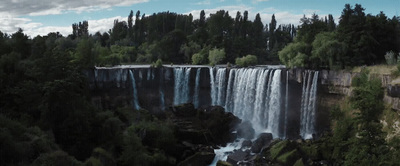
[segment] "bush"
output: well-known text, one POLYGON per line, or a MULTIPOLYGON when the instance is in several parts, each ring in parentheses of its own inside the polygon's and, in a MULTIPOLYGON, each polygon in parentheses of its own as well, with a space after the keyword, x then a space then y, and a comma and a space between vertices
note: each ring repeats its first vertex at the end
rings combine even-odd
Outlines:
POLYGON ((215 49, 217 48, 210 50, 209 53, 208 60, 209 58, 210 65, 215 66, 217 64, 222 62, 225 58, 225 54, 226 54, 224 49, 215 49))
POLYGON ((244 67, 256 65, 257 63, 257 57, 254 55, 247 55, 247 56, 240 58, 236 58, 236 65, 241 66, 239 67, 244 67))
POLYGON ((83 165, 73 157, 68 155, 66 152, 62 151, 55 151, 55 152, 43 154, 36 159, 33 163, 32 165, 35 166, 50 166, 54 165, 61 166, 68 166, 83 165))
POLYGON ((386 52, 385 57, 385 59, 388 65, 395 65, 397 61, 396 53, 392 51, 388 51, 390 52, 386 52))
POLYGON ((162 60, 160 59, 159 59, 154 63, 153 61, 153 64, 151 66, 155 68, 159 68, 163 66, 162 60))

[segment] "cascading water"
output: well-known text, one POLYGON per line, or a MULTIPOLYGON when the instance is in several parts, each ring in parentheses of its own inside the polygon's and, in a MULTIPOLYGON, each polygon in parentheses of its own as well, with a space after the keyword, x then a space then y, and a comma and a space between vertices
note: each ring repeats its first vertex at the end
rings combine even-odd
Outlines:
POLYGON ((271 95, 269 96, 270 100, 269 99, 268 118, 268 124, 267 131, 270 131, 273 135, 274 137, 279 136, 280 115, 281 111, 281 94, 280 90, 281 80, 281 70, 276 70, 271 84, 271 95))
POLYGON ((214 72, 214 68, 210 67, 209 69, 210 77, 211 93, 210 96, 211 94, 211 105, 216 105, 217 101, 216 99, 217 97, 217 86, 215 84, 214 72))
POLYGON ((301 108, 300 125, 300 135, 305 139, 310 139, 314 136, 311 135, 315 133, 315 121, 317 93, 317 88, 318 78, 319 72, 306 71, 303 75, 303 87, 301 108))
POLYGON ((151 77, 151 69, 150 67, 147 71, 147 81, 149 81, 151 77))
POLYGON ((164 110, 165 110, 165 100, 163 84, 164 80, 163 81, 164 77, 164 71, 162 67, 160 70, 160 76, 159 78, 160 82, 159 86, 160 100, 161 109, 164 110))
MULTIPOLYGON (((225 106, 226 110, 233 113, 244 121, 250 121, 258 134, 268 129, 273 133, 274 137, 278 137, 280 121, 279 118, 281 110, 280 103, 281 105, 280 95, 280 69, 273 72, 269 69, 261 68, 243 68, 239 69, 231 69, 229 73, 228 82, 226 89, 225 103, 217 103, 217 105, 225 106), (273 117, 269 120, 267 117, 273 117), (267 123, 268 120, 272 123, 267 123)), ((221 73, 225 75, 225 71, 221 69, 221 73)), ((215 85, 217 81, 211 80, 215 85)), ((213 101, 220 101, 217 99, 213 99, 213 101)), ((212 93, 217 93, 215 89, 212 93)), ((218 80, 220 79, 214 78, 218 80)), ((219 68, 217 74, 218 74, 219 68)))
POLYGON ((200 83, 200 76, 201 68, 198 68, 196 74, 195 84, 194 97, 193 101, 195 108, 198 108, 200 103, 199 102, 200 83))
POLYGON ((131 80, 132 85, 133 97, 132 104, 133 102, 134 109, 139 110, 140 108, 138 100, 137 91, 135 80, 133 72, 130 70, 129 69, 129 73, 131 80))
POLYGON ((225 105, 226 85, 226 68, 218 68, 215 77, 214 74, 214 68, 210 68, 210 79, 211 91, 211 95, 212 105, 216 105, 223 106, 225 105))
POLYGON ((174 68, 175 83, 174 88, 174 105, 177 105, 186 103, 190 102, 190 97, 189 93, 190 91, 189 84, 191 68, 174 68))

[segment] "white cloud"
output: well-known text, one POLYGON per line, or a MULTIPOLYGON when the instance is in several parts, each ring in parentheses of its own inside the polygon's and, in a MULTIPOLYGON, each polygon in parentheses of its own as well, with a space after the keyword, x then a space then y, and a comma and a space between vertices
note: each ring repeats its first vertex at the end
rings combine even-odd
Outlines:
POLYGON ((210 5, 211 3, 211 1, 210 0, 206 0, 204 1, 202 1, 194 4, 198 5, 210 5))
POLYGON ((2 0, 2 4, 0 6, 0 11, 8 13, 16 16, 27 15, 37 16, 39 15, 60 14, 66 12, 70 12, 70 11, 79 13, 85 11, 92 11, 97 10, 108 9, 114 6, 128 6, 139 3, 144 3, 150 0, 84 0, 86 1, 79 0, 50 0, 52 1, 45 0, 2 0))
MULTIPOLYGON (((32 20, 25 18, 20 18, 14 17, 8 16, 10 17, 0 17, 0 27, 1 27, 0 31, 10 34, 15 33, 19 28, 23 28, 25 34, 26 34, 32 38, 38 35, 44 36, 51 32, 58 32, 63 35, 67 36, 72 33, 72 26, 44 26, 42 23, 32 22, 32 20)), ((118 19, 120 21, 127 21, 127 17, 118 16, 114 16, 116 17, 107 18, 96 20, 88 20, 89 26, 89 33, 93 34, 97 32, 102 32, 100 33, 106 32, 113 27, 114 20, 118 19)))
POLYGON ((120 21, 127 21, 127 17, 117 16, 116 17, 108 18, 97 20, 88 20, 89 26, 89 33, 93 34, 97 32, 102 32, 100 33, 106 32, 113 27, 114 21, 114 20, 118 19, 120 21))
POLYGON ((261 2, 266 2, 270 0, 253 0, 252 2, 255 4, 261 2))

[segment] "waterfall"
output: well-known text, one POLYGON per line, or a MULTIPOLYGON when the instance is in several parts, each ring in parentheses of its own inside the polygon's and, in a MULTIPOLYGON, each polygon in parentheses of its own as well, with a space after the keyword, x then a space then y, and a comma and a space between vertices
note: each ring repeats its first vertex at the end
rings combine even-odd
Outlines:
POLYGON ((211 93, 210 96, 211 94, 211 105, 216 105, 217 91, 217 86, 215 85, 214 72, 214 68, 210 67, 209 69, 210 77, 211 93))
POLYGON ((229 68, 221 67, 208 67, 209 72, 209 76, 204 73, 208 69, 196 66, 193 70, 191 66, 176 66, 171 68, 167 67, 160 70, 160 75, 158 69, 137 67, 129 68, 124 67, 118 68, 95 68, 93 75, 94 87, 99 88, 117 88, 121 89, 133 87, 127 95, 133 95, 132 104, 135 110, 144 107, 149 107, 153 109, 163 109, 169 105, 177 105, 192 102, 196 108, 203 104, 215 105, 224 107, 227 112, 230 112, 244 121, 250 121, 257 134, 264 132, 268 132, 272 133, 274 138, 287 138, 296 133, 287 133, 290 131, 298 130, 303 138, 307 139, 312 138, 312 134, 316 133, 316 127, 317 87, 319 72, 306 70, 301 76, 301 84, 289 84, 289 70, 283 70, 278 67, 229 68), (137 96, 144 97, 143 100, 155 101, 155 103, 145 102, 151 104, 160 104, 158 105, 140 105, 137 96), (209 85, 203 85, 204 79, 210 79, 209 85), (288 115, 297 115, 300 117, 292 117, 288 115), (299 119, 292 123, 293 118, 299 119), (148 93, 150 94, 139 94, 139 92, 148 93))
POLYGON ((164 84, 163 86, 164 78, 164 69, 162 68, 161 67, 160 72, 159 81, 160 79, 159 85, 160 101, 161 109, 164 110, 165 110, 165 103, 164 88, 164 84))
POLYGON ((215 77, 214 74, 214 68, 210 68, 210 77, 211 93, 211 97, 212 105, 214 105, 225 106, 226 90, 226 68, 218 68, 215 77))
POLYGON ((225 104, 225 107, 226 111, 230 112, 234 111, 232 110, 233 108, 233 88, 235 76, 236 69, 231 69, 229 73, 227 89, 225 104))
POLYGON ((263 114, 265 110, 264 105, 265 105, 266 85, 266 84, 268 81, 269 70, 262 70, 258 76, 259 80, 257 83, 256 94, 255 106, 253 118, 252 119, 253 125, 256 129, 258 131, 263 130, 263 122, 264 124, 263 114))
POLYGON ((269 104, 268 111, 269 109, 268 116, 268 123, 267 130, 271 132, 275 138, 276 137, 279 136, 280 117, 281 109, 281 94, 280 90, 281 78, 281 70, 276 70, 274 74, 273 79, 271 85, 271 91, 269 97, 269 104))
POLYGON ((286 71, 286 87, 285 102, 285 112, 284 127, 284 135, 283 135, 285 139, 287 136, 287 129, 288 121, 287 123, 288 117, 288 107, 289 99, 288 101, 289 91, 289 71, 286 71))
POLYGON ((186 103, 190 102, 190 98, 189 94, 190 90, 189 86, 190 74, 191 68, 174 68, 175 83, 174 88, 174 105, 177 105, 186 103))
POLYGON ((211 86, 212 96, 217 97, 221 96, 222 98, 226 93, 225 101, 218 98, 214 100, 217 105, 225 106, 226 110, 233 113, 244 121, 250 121, 258 134, 269 128, 276 138, 279 132, 280 120, 279 116, 281 111, 280 103, 280 82, 281 71, 276 69, 274 73, 272 69, 258 68, 242 68, 240 69, 231 69, 226 84, 226 70, 218 69, 217 72, 216 77, 210 76, 212 78, 211 85, 215 85, 215 87, 211 86), (224 83, 223 85, 219 85, 220 81, 224 83), (271 117, 270 121, 267 117, 271 117), (268 120, 272 123, 267 123, 268 120), (221 75, 218 74, 220 71, 221 75))
POLYGON ((226 82, 225 84, 226 76, 226 68, 222 68, 217 70, 216 78, 216 81, 214 81, 214 84, 217 85, 217 94, 216 105, 218 105, 223 106, 225 103, 225 97, 226 89, 225 91, 226 82))
POLYGON ((138 100, 136 85, 134 75, 131 69, 130 71, 129 69, 129 73, 131 80, 132 85, 133 97, 132 103, 134 107, 134 109, 139 110, 140 108, 138 100))
POLYGON ((139 80, 137 81, 142 81, 143 79, 143 77, 142 70, 139 70, 139 80))
POLYGON ((317 93, 317 88, 318 78, 319 72, 306 71, 303 75, 303 81, 301 110, 300 123, 301 121, 300 128, 300 135, 305 139, 311 139, 313 134, 315 133, 315 121, 317 93))
POLYGON ((196 74, 195 84, 194 97, 193 101, 195 108, 198 108, 200 103, 199 102, 200 83, 200 76, 201 68, 198 68, 196 74))

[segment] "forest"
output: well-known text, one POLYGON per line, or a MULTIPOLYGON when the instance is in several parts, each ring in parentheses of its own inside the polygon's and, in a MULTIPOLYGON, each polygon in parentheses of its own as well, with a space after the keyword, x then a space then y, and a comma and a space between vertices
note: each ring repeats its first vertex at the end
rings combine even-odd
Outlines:
MULTIPOLYGON (((332 15, 321 17, 314 13, 311 17, 302 17, 299 26, 278 24, 273 14, 270 23, 263 24, 258 13, 254 19, 249 18, 247 11, 237 13, 231 16, 229 12, 221 10, 208 16, 202 11, 199 18, 194 20, 193 14, 186 15, 169 12, 163 12, 147 15, 137 12, 130 11, 127 22, 115 20, 114 25, 108 32, 91 34, 88 30, 89 25, 87 21, 72 24, 71 35, 64 36, 57 32, 52 32, 45 36, 28 37, 21 29, 12 34, 0 33, 0 165, 167 165, 175 165, 177 160, 170 156, 174 147, 167 146, 176 142, 173 130, 169 128, 170 124, 161 117, 156 117, 145 110, 135 111, 130 108, 120 108, 116 110, 99 110, 92 104, 86 78, 81 71, 99 66, 111 66, 125 64, 200 64, 208 65, 227 64, 243 67, 255 65, 282 64, 290 68, 298 67, 310 69, 347 69, 355 66, 385 64, 396 65, 398 61, 400 46, 400 18, 395 16, 390 18, 382 12, 376 15, 364 13, 364 8, 359 4, 352 6, 346 3, 339 20, 334 20, 332 15), (145 142, 140 136, 140 131, 144 128, 155 137, 145 142)), ((345 117, 342 108, 333 108, 332 116, 336 123, 334 131, 313 145, 325 152, 321 157, 336 165, 398 165, 400 142, 398 138, 386 143, 377 118, 384 108, 383 103, 371 104, 381 100, 383 91, 375 80, 369 81, 366 75, 362 75, 354 86, 356 95, 349 99, 355 109, 364 110, 353 117, 345 117)))

